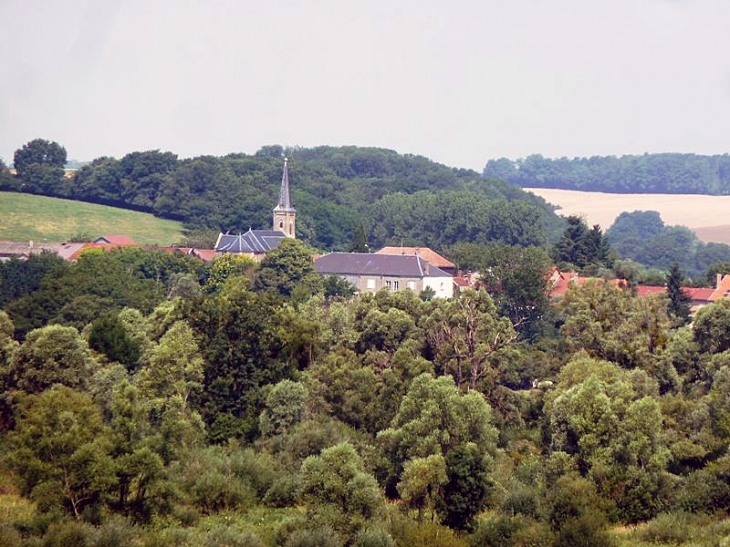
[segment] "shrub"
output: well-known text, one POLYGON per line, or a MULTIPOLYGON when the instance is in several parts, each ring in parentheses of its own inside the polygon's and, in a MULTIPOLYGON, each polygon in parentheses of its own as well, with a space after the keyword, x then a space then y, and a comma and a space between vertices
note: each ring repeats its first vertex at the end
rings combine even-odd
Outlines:
POLYGON ((430 547, 434 546, 445 547, 466 547, 468 543, 456 536, 454 532, 448 528, 432 523, 426 522, 418 523, 404 517, 400 518, 395 518, 390 525, 390 533, 395 542, 398 547, 430 547))
POLYGON ((263 500, 267 506, 280 508, 293 506, 297 503, 301 489, 301 481, 299 475, 295 475, 285 474, 278 478, 272 483, 263 500))
POLYGON ((143 547, 187 547, 196 543, 193 540, 194 530, 190 529, 175 527, 169 527, 162 529, 148 532, 144 538, 143 547))
POLYGON ((66 516, 62 509, 57 508, 48 512, 32 514, 27 518, 16 521, 15 526, 22 536, 43 536, 52 524, 60 522, 64 520, 66 516))
POLYGON ((300 529, 306 528, 309 523, 305 517, 303 515, 299 516, 284 518, 276 528, 274 536, 274 544, 278 546, 285 544, 294 532, 300 529))
POLYGON ((327 526, 323 526, 315 529, 300 529, 293 532, 286 543, 286 547, 342 547, 344 544, 339 535, 331 528, 327 526))
POLYGON ((172 517, 176 519, 184 526, 195 526, 200 518, 200 514, 195 507, 187 505, 175 506, 172 512, 172 517))
POLYGON ((75 521, 64 521, 51 524, 43 538, 42 547, 85 547, 90 544, 89 539, 89 526, 75 521))
MULTIPOLYGON (((243 478, 235 473, 233 461, 229 454, 220 447, 210 447, 195 452, 182 470, 181 482, 192 503, 203 512, 210 513, 253 505, 256 501, 256 492, 247 479, 243 478)), ((243 461, 239 460, 239 470, 245 468, 243 461)))
POLYGON ((500 515, 480 522, 475 531, 468 540, 471 547, 499 547, 511 544, 511 539, 513 535, 524 527, 524 519, 521 517, 509 517, 500 515))
POLYGON ((0 523, 0 545, 7 547, 21 547, 22 543, 21 535, 13 526, 8 523, 0 523))
POLYGON ((199 531, 194 538, 193 544, 203 547, 264 547, 264 544, 256 534, 248 530, 240 530, 236 528, 228 526, 218 525, 207 531, 199 531))
POLYGON ((554 543, 554 547, 613 547, 614 543, 612 538, 608 534, 605 529, 605 521, 603 515, 590 511, 576 518, 570 518, 565 521, 558 532, 554 543))
POLYGON ((361 531, 355 540, 354 547, 395 547, 395 542, 388 532, 379 527, 371 527, 361 531))
POLYGON ((89 543, 95 547, 128 547, 136 542, 137 534, 137 530, 133 525, 123 518, 111 518, 100 526, 94 529, 90 535, 92 540, 89 543))
POLYGON ((536 496, 532 491, 525 489, 521 489, 509 493, 502 503, 501 510, 506 514, 514 516, 518 515, 522 515, 533 518, 538 518, 538 504, 536 496))
POLYGON ((553 547, 554 535, 549 526, 545 523, 533 521, 526 524, 524 528, 516 531, 511 538, 512 545, 516 547, 553 547))
POLYGON ((259 499, 263 498, 271 486, 275 479, 275 474, 276 464, 268 454, 262 453, 257 455, 254 451, 250 449, 244 450, 233 450, 230 457, 231 470, 237 477, 251 485, 259 499))
POLYGON ((636 529, 635 534, 635 538, 641 541, 662 544, 682 544, 690 539, 691 530, 697 518, 685 512, 677 512, 673 513, 663 513, 647 523, 642 527, 636 529))
POLYGON ((221 472, 216 469, 208 469, 200 474, 194 482, 190 490, 194 502, 202 511, 211 513, 223 510, 236 508, 247 502, 252 503, 255 495, 251 488, 242 481, 221 472))
POLYGON ((680 510, 692 512, 706 512, 710 513, 730 507, 730 487, 723 480, 707 470, 699 470, 688 475, 677 496, 677 506, 680 510))

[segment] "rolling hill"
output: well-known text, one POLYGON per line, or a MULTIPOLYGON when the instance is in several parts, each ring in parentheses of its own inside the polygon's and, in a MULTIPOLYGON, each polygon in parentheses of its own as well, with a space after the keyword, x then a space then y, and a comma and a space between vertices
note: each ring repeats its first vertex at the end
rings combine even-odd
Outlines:
POLYGON ((83 235, 94 238, 104 234, 125 234, 142 244, 170 245, 183 239, 182 224, 176 221, 161 219, 150 214, 83 202, 12 192, 0 192, 0 239, 16 241, 61 242, 83 235))

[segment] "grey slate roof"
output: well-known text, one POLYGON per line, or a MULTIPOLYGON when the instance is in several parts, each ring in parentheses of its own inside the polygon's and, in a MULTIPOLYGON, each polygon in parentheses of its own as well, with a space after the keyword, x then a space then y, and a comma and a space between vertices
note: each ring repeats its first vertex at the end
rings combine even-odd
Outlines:
POLYGON ((352 275, 362 275, 423 278, 424 277, 452 277, 452 275, 428 264, 418 256, 388 255, 360 253, 333 253, 319 257, 314 264, 317 272, 321 274, 352 275))
POLYGON ((250 230, 243 234, 220 234, 214 248, 218 252, 243 253, 264 253, 274 249, 279 245, 280 241, 286 237, 284 233, 280 231, 268 230, 250 230))

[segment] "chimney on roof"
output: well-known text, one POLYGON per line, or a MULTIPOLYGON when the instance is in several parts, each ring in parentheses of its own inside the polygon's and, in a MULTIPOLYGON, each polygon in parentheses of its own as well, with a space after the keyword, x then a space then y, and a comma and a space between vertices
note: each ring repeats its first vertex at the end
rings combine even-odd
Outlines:
POLYGON ((716 275, 716 289, 719 289, 723 278, 722 274, 718 273, 716 275))

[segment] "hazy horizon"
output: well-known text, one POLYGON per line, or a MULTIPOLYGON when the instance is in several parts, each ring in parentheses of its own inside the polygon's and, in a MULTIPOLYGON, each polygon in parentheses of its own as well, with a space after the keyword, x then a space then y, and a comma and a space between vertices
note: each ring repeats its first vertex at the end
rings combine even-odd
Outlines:
POLYGON ((182 157, 240 152, 253 153, 263 145, 306 146, 372 146, 421 155, 451 166, 482 170, 487 160, 502 157, 514 159, 538 152, 546 157, 642 154, 664 152, 715 154, 730 152, 727 122, 730 116, 730 40, 724 28, 730 19, 730 3, 717 0, 578 1, 462 0, 447 5, 430 0, 336 2, 332 0, 293 0, 281 5, 259 1, 213 1, 67 0, 53 4, 37 0, 0 1, 0 16, 5 23, 0 40, 0 158, 9 164, 16 149, 35 137, 58 141, 67 149, 69 158, 80 161, 150 149, 170 150, 182 157))

